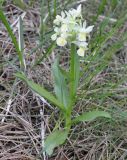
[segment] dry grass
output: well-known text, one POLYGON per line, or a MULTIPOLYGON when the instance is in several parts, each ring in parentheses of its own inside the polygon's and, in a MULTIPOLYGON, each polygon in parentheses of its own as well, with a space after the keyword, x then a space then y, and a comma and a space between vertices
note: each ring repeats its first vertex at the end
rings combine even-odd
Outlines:
MULTIPOLYGON (((42 151, 44 143, 44 137, 51 132, 57 119, 58 111, 45 100, 41 98, 30 90, 28 88, 25 84, 15 78, 13 73, 15 73, 18 67, 18 61, 15 55, 15 51, 13 46, 4 27, 0 24, 0 48, 1 52, 0 57, 0 125, 0 160, 127 160, 127 143, 126 118, 123 120, 119 119, 118 113, 127 110, 126 101, 127 103, 126 95, 126 91, 122 92, 114 97, 112 96, 104 99, 103 105, 111 110, 116 121, 110 121, 100 120, 96 122, 83 123, 78 126, 73 126, 71 133, 65 145, 55 150, 54 154, 50 157, 47 157, 42 151), (115 107, 117 106, 122 106, 123 108, 115 107)), ((17 20, 19 15, 22 15, 24 23, 25 47, 25 56, 28 67, 27 72, 28 77, 36 82, 43 85, 47 88, 52 91, 51 63, 55 57, 55 52, 45 61, 39 65, 31 69, 30 70, 29 65, 34 63, 36 58, 43 53, 48 45, 43 47, 35 52, 31 53, 32 48, 37 47, 38 41, 37 37, 39 30, 40 14, 39 12, 40 8, 38 3, 35 3, 33 8, 27 9, 26 12, 8 2, 5 7, 5 12, 16 36, 17 34, 17 20)), ((100 105, 100 101, 91 100, 88 95, 88 100, 87 97, 78 100, 75 111, 79 113, 83 111, 85 105, 85 109, 89 110, 92 104, 94 106, 100 105)), ((115 63, 117 60, 117 65, 126 64, 127 45, 125 43, 125 48, 115 56, 110 66, 113 70, 116 69, 115 63)), ((99 85, 111 78, 110 73, 108 70, 100 74, 93 80, 92 86, 99 85)), ((127 25, 125 25, 121 32, 125 32, 127 29, 127 25)), ((125 88, 127 83, 124 83, 121 88, 125 88)), ((67 54, 62 58, 67 60, 67 54)), ((65 61, 65 65, 61 59, 62 65, 67 66, 65 61)), ((122 68, 121 71, 127 73, 122 68)), ((119 77, 123 75, 118 73, 119 77)), ((79 94, 83 92, 79 90, 79 94)))

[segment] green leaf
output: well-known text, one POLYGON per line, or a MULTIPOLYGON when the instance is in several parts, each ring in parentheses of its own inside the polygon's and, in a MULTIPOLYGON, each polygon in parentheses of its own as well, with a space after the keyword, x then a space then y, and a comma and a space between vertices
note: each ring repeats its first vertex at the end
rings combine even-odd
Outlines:
POLYGON ((56 59, 53 65, 52 70, 53 68, 54 83, 54 87, 56 96, 60 102, 64 105, 65 108, 67 108, 70 102, 70 98, 67 86, 65 79, 66 77, 63 75, 59 66, 58 59, 56 59))
POLYGON ((105 8, 105 7, 107 4, 107 0, 102 0, 98 8, 97 14, 95 18, 94 16, 94 19, 95 23, 97 19, 99 15, 100 15, 104 12, 105 8))
POLYGON ((6 1, 4 0, 0 0, 0 7, 2 7, 4 2, 6 1))
POLYGON ((67 81, 68 83, 70 79, 70 77, 69 73, 70 72, 66 71, 59 66, 59 68, 62 74, 65 78, 67 81))
POLYGON ((56 0, 54 0, 54 19, 56 16, 57 8, 57 4, 56 0))
POLYGON ((13 0, 13 3, 20 8, 24 10, 28 7, 27 6, 26 3, 22 0, 13 0))
POLYGON ((19 47, 20 51, 23 51, 24 49, 24 43, 23 30, 23 24, 21 16, 19 16, 19 24, 18 28, 19 36, 19 47))
POLYGON ((2 10, 0 10, 0 19, 5 26, 9 34, 16 49, 16 51, 18 55, 21 67, 23 68, 25 66, 24 63, 22 52, 20 51, 18 43, 14 34, 13 33, 11 28, 2 10))
POLYGON ((111 118, 111 116, 108 112, 102 111, 90 111, 92 112, 88 112, 84 113, 81 115, 75 118, 72 122, 75 123, 83 121, 91 121, 99 117, 102 117, 111 118))
POLYGON ((45 148, 44 149, 48 155, 51 155, 53 152, 54 148, 59 146, 60 145, 64 143, 67 138, 68 132, 67 130, 59 131, 61 130, 56 130, 52 132, 47 138, 45 142, 45 148))
POLYGON ((50 12, 52 12, 50 4, 50 1, 48 0, 47 1, 48 13, 50 21, 51 23, 52 19, 52 13, 50 12))
POLYGON ((112 10, 114 10, 118 4, 118 0, 111 0, 111 4, 112 10))
POLYGON ((41 96, 45 98, 55 105, 57 105, 55 106, 62 110, 64 110, 64 108, 62 104, 49 92, 41 86, 38 84, 34 83, 34 82, 29 80, 23 73, 18 73, 14 74, 17 75, 15 76, 26 82, 29 87, 34 91, 41 96))
POLYGON ((24 41, 23 28, 23 22, 21 16, 19 16, 19 22, 18 26, 19 40, 19 50, 21 51, 23 60, 24 62, 24 67, 26 70, 26 65, 24 56, 23 52, 24 54, 23 50, 24 52, 24 41))

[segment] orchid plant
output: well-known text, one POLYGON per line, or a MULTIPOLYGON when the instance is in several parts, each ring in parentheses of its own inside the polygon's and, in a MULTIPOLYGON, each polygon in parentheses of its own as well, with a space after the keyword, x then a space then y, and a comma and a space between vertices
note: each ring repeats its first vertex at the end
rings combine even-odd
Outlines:
POLYGON ((54 21, 54 33, 51 37, 51 38, 59 47, 63 47, 67 45, 71 48, 70 59, 70 63, 69 72, 61 68, 59 64, 59 59, 57 58, 54 63, 52 68, 54 80, 54 86, 55 96, 41 86, 31 81, 22 73, 18 73, 15 75, 24 81, 25 81, 30 88, 40 96, 47 99, 50 103, 54 104, 60 111, 63 116, 62 118, 65 124, 62 129, 61 126, 55 128, 52 132, 47 138, 45 142, 45 146, 44 151, 49 155, 53 154, 53 149, 58 146, 64 143, 67 138, 71 128, 72 124, 74 125, 74 124, 85 121, 89 121, 93 120, 98 117, 102 117, 111 118, 110 114, 104 111, 94 110, 95 111, 86 112, 81 115, 78 114, 73 117, 72 116, 72 112, 74 108, 76 101, 76 94, 77 92, 80 75, 80 59, 85 56, 86 51, 87 53, 88 47, 88 42, 90 38, 90 33, 92 32, 94 25, 86 27, 86 21, 83 21, 83 17, 81 11, 81 5, 80 5, 75 9, 71 9, 67 12, 68 11, 63 11, 62 10, 61 15, 57 15, 55 20, 54 21))

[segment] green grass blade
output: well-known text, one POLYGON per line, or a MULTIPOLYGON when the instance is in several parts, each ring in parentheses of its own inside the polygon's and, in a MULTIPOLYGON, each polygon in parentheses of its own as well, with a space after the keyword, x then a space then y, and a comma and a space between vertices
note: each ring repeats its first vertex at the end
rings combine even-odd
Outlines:
POLYGON ((19 49, 21 52, 23 57, 24 65, 25 70, 26 69, 26 65, 24 55, 23 56, 24 50, 24 42, 23 29, 23 22, 21 16, 19 16, 19 23, 18 27, 19 39, 19 49))
MULTIPOLYGON (((100 37, 99 39, 99 35, 96 35, 92 42, 93 42, 91 46, 91 48, 94 48, 93 52, 86 57, 86 61, 90 61, 90 63, 86 66, 84 66, 84 69, 82 73, 83 76, 85 71, 86 72, 88 73, 89 67, 90 69, 93 64, 94 63, 98 64, 99 67, 96 68, 95 72, 90 73, 90 76, 87 76, 87 80, 86 80, 85 78, 85 82, 87 85, 87 81, 88 79, 92 79, 89 77, 94 77, 92 76, 94 73, 94 76, 105 68, 108 65, 109 61, 114 53, 118 51, 123 45, 123 39, 122 41, 120 40, 111 46, 106 49, 106 51, 103 51, 104 52, 106 53, 100 54, 102 51, 103 50, 102 49, 107 41, 114 35, 118 33, 117 32, 122 25, 125 21, 127 19, 127 15, 125 14, 120 20, 119 19, 109 33, 107 33, 104 35, 100 35, 100 37), (103 58, 99 55, 103 55, 104 54, 105 56, 103 58), (93 56, 94 51, 95 53, 93 56), (96 45, 97 43, 97 47, 96 45)), ((103 29, 102 30, 103 32, 103 29)))
POLYGON ((0 10, 0 18, 3 23, 5 26, 11 38, 14 45, 19 58, 21 68, 24 68, 24 63, 23 56, 19 48, 19 46, 15 36, 13 33, 11 28, 2 10, 0 10))
POLYGON ((44 20, 43 22, 45 12, 44 11, 44 0, 41 0, 41 12, 40 25, 40 40, 42 43, 44 36, 45 31, 45 27, 44 20))
POLYGON ((97 55, 93 62, 92 62, 87 66, 84 68, 84 72, 82 74, 85 72, 87 72, 88 75, 87 76, 85 80, 85 82, 84 86, 89 86, 90 83, 94 76, 95 76, 99 73, 104 70, 107 65, 108 65, 111 60, 113 54, 117 52, 119 49, 123 47, 123 42, 119 42, 115 44, 114 44, 105 51, 104 55, 100 57, 101 56, 97 55), (94 66, 94 71, 93 69, 91 73, 90 69, 91 71, 91 65, 92 67, 93 63, 96 63, 97 64, 95 68, 94 66))
POLYGON ((4 0, 0 0, 0 9, 2 7, 4 2, 6 1, 4 0))
POLYGON ((24 0, 20 0, 16 1, 18 0, 13 0, 13 3, 17 6, 23 10, 27 9, 27 6, 25 2, 22 1, 24 0))
POLYGON ((17 6, 23 10, 27 9, 27 7, 26 3, 22 0, 13 0, 13 3, 17 6))
POLYGON ((52 17, 50 5, 50 1, 48 0, 47 0, 48 6, 48 11, 50 22, 51 24, 52 18, 52 17))
POLYGON ((112 10, 114 10, 118 4, 118 0, 111 0, 111 4, 112 10))
POLYGON ((23 30, 23 24, 21 16, 19 16, 19 25, 18 29, 19 35, 19 48, 21 52, 24 50, 24 43, 23 30))
POLYGON ((98 8, 97 16, 94 18, 94 21, 96 21, 99 15, 103 13, 101 12, 104 12, 105 7, 107 3, 107 0, 102 0, 98 8))
POLYGON ((56 0, 54 0, 54 19, 56 16, 57 8, 56 10, 57 6, 56 8, 57 4, 56 0))

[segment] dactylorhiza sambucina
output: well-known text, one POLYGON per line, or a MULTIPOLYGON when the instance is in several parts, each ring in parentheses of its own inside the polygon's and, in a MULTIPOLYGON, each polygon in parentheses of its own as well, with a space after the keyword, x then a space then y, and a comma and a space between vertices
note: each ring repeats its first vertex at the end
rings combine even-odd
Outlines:
POLYGON ((81 4, 76 8, 78 9, 71 9, 67 12, 68 11, 63 11, 62 10, 61 15, 57 15, 55 20, 54 21, 54 32, 55 32, 51 37, 52 40, 55 41, 56 41, 57 45, 62 47, 66 45, 68 44, 66 43, 73 43, 77 45, 78 49, 77 48, 77 53, 78 55, 83 57, 85 54, 86 50, 88 50, 88 44, 87 37, 91 36, 90 35, 91 30, 92 32, 94 25, 86 27, 86 21, 83 21, 81 10, 81 4))

